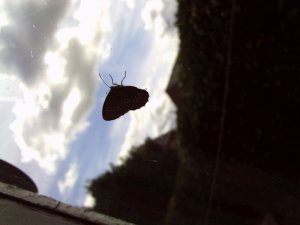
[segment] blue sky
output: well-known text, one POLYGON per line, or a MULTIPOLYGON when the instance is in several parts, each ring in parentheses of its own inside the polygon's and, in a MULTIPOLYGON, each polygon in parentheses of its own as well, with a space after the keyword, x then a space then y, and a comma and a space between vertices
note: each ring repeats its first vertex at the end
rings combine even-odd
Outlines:
POLYGON ((120 158, 124 158, 132 147, 142 144, 147 137, 154 138, 168 131, 176 126, 176 109, 165 91, 177 55, 179 41, 175 23, 176 0, 98 0, 92 1, 42 0, 12 1, 7 0, 0 3, 0 106, 2 116, 0 157, 26 172, 38 186, 39 193, 75 205, 90 205, 85 188, 89 181, 109 169, 111 163, 118 164, 120 158), (149 102, 141 109, 128 113, 114 121, 103 121, 101 114, 102 106, 108 89, 98 77, 99 71, 107 83, 111 83, 108 73, 113 76, 115 82, 120 83, 126 70, 128 75, 122 84, 146 89, 150 94, 149 102))

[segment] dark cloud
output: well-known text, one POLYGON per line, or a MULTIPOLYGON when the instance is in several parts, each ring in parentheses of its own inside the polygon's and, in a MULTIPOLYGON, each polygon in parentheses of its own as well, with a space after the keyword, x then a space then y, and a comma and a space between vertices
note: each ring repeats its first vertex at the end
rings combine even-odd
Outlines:
MULTIPOLYGON (((65 69, 65 73, 69 75, 69 80, 68 87, 79 87, 81 95, 81 100, 73 116, 73 121, 80 121, 89 109, 95 100, 94 98, 94 94, 96 90, 98 77, 95 73, 95 76, 91 76, 95 70, 95 66, 97 63, 97 57, 96 53, 89 53, 85 50, 86 46, 82 45, 77 39, 72 39, 69 43, 68 47, 63 54, 65 59, 67 63, 65 69)), ((95 41, 95 47, 96 47, 98 40, 97 38, 95 41)))
MULTIPOLYGON (((16 102, 13 111, 16 117, 11 126, 16 141, 20 149, 24 160, 28 161, 34 159, 48 172, 54 172, 58 160, 64 158, 69 151, 68 144, 74 139, 75 135, 87 126, 86 117, 94 102, 98 76, 94 75, 98 57, 98 52, 92 49, 98 49, 101 36, 100 29, 91 29, 92 39, 84 44, 80 43, 80 37, 83 33, 82 29, 90 29, 90 27, 81 27, 73 24, 72 29, 77 31, 73 33, 67 33, 66 42, 61 43, 53 37, 57 31, 65 31, 71 28, 67 26, 57 26, 58 22, 67 25, 65 21, 69 21, 71 17, 67 16, 68 9, 77 5, 70 5, 70 1, 60 0, 50 2, 46 5, 40 1, 33 1, 24 3, 20 1, 7 1, 5 7, 9 22, 9 25, 1 28, 0 45, 4 46, 0 51, 0 70, 7 74, 13 73, 20 77, 22 85, 23 99, 16 102), (49 52, 56 58, 65 62, 63 67, 62 82, 52 82, 54 78, 50 79, 51 74, 47 69, 60 67, 53 62, 44 63, 44 55, 49 52), (71 104, 66 111, 66 103, 71 104), (73 100, 68 102, 71 95, 73 100)), ((101 16, 99 15, 88 17, 92 21, 99 19, 94 17, 101 16)))
POLYGON ((69 0, 62 0, 58 1, 51 1, 47 4, 41 2, 43 1, 7 1, 4 6, 6 14, 9 20, 9 25, 2 27, 0 37, 0 43, 5 47, 0 50, 0 71, 2 70, 17 73, 26 85, 30 86, 39 81, 43 73, 43 59, 45 52, 50 46, 54 44, 53 35, 57 29, 57 25, 66 13, 69 6, 69 0))

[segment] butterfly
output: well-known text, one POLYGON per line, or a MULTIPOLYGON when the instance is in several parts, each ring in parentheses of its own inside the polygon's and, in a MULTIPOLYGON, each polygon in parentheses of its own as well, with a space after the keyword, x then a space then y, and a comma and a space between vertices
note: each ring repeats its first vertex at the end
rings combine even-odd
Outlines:
POLYGON ((126 76, 126 70, 125 75, 121 82, 121 85, 115 84, 112 77, 109 73, 112 81, 112 86, 107 85, 99 73, 101 79, 110 89, 110 90, 104 102, 102 110, 102 116, 104 120, 108 121, 116 119, 123 115, 129 111, 138 109, 142 107, 147 103, 149 98, 149 94, 146 90, 142 89, 132 86, 123 86, 122 83, 126 76))

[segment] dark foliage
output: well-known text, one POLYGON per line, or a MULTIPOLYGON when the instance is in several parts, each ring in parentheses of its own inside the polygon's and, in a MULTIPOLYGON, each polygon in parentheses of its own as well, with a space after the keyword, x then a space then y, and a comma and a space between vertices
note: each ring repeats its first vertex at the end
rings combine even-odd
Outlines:
MULTIPOLYGON (((235 17, 233 28, 228 103, 226 107, 226 116, 224 152, 229 155, 261 167, 270 168, 282 172, 292 173, 300 170, 299 158, 290 156, 296 156, 300 146, 297 136, 300 134, 300 121, 299 117, 300 101, 300 78, 299 71, 300 33, 296 27, 300 26, 299 6, 286 3, 282 1, 282 6, 277 2, 261 1, 247 1, 237 2, 235 6, 235 17)), ((229 33, 230 12, 231 8, 230 1, 185 1, 179 1, 178 24, 180 29, 181 45, 180 59, 185 69, 181 75, 181 80, 183 84, 178 122, 181 134, 194 134, 182 136, 182 145, 195 157, 200 150, 215 154, 217 147, 225 82, 226 62, 229 33), (195 133, 200 138, 194 139, 195 133)))
MULTIPOLYGON (((275 180, 281 181, 276 176, 288 178, 293 187, 292 196, 298 196, 297 187, 300 176, 300 159, 299 155, 300 143, 300 62, 299 57, 300 41, 300 3, 289 1, 278 1, 256 0, 235 1, 234 10, 234 24, 230 24, 232 1, 218 0, 205 1, 179 0, 177 20, 181 39, 179 59, 183 69, 180 75, 181 88, 178 109, 178 133, 180 141, 179 153, 181 164, 176 186, 176 192, 170 206, 166 224, 204 224, 208 206, 216 155, 220 138, 224 96, 226 85, 226 74, 228 63, 230 64, 225 120, 222 143, 222 163, 227 162, 228 170, 234 171, 239 167, 230 161, 237 161, 247 165, 255 171, 259 170, 276 172, 275 180), (230 32, 232 28, 232 46, 229 46, 230 32), (231 61, 227 61, 230 52, 231 61), (237 167, 232 169, 233 164, 237 167)), ((249 177, 243 177, 236 173, 232 177, 220 167, 217 188, 214 198, 222 192, 231 196, 232 201, 241 201, 237 204, 249 204, 257 210, 250 219, 238 211, 230 212, 239 222, 221 217, 226 214, 218 214, 218 208, 212 208, 212 224, 257 224, 257 219, 269 210, 279 212, 283 218, 289 213, 280 209, 280 197, 270 193, 279 186, 273 185, 267 193, 262 184, 263 180, 255 178, 255 172, 249 177), (243 188, 248 190, 250 196, 263 196, 254 202, 243 192, 243 188), (231 184, 225 183, 231 179, 231 184), (225 173, 229 177, 222 177, 225 173)), ((285 208, 292 210, 295 205, 286 203, 285 208)), ((241 169, 240 173, 251 174, 241 169)), ((226 210, 237 208, 230 206, 226 210)), ((286 193, 284 200, 289 199, 286 193)))
POLYGON ((89 188, 89 190, 96 200, 96 205, 94 210, 122 219, 139 224, 152 224, 154 225, 161 224, 165 216, 169 200, 173 190, 178 163, 175 149, 162 149, 151 140, 147 140, 146 144, 132 151, 130 156, 121 166, 113 167, 111 171, 93 180, 89 188))
POLYGON ((155 224, 186 225, 203 224, 207 217, 209 197, 212 192, 212 178, 214 173, 216 153, 220 139, 222 114, 226 108, 221 148, 220 165, 211 204, 210 224, 235 224, 244 225, 260 224, 265 214, 270 213, 283 224, 299 224, 300 158, 298 152, 300 148, 300 63, 299 59, 300 45, 300 5, 291 1, 278 1, 256 0, 235 1, 234 10, 234 24, 230 23, 232 6, 231 1, 219 0, 196 1, 192 0, 178 0, 177 25, 179 29, 181 41, 180 45, 179 62, 183 68, 180 74, 180 86, 178 112, 178 137, 181 145, 177 147, 180 163, 174 186, 174 181, 177 168, 177 159, 174 151, 161 151, 158 146, 149 141, 142 147, 134 151, 125 164, 120 167, 113 167, 112 171, 93 181, 89 189, 97 200, 96 210, 120 218, 140 224, 155 224), (223 104, 226 84, 228 84, 227 102, 224 109, 223 104), (226 71, 229 71, 229 79, 226 83, 226 71), (231 37, 232 45, 228 44, 231 37), (230 54, 231 61, 227 61, 230 54))

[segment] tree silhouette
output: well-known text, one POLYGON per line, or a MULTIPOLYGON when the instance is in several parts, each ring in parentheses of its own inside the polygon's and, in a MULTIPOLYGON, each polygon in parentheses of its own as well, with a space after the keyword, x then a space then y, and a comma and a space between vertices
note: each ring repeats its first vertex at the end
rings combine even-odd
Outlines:
MULTIPOLYGON (((231 1, 217 0, 205 1, 179 0, 177 19, 181 43, 178 63, 183 67, 179 78, 181 86, 178 108, 178 134, 180 143, 179 152, 181 164, 175 194, 170 205, 166 224, 207 224, 207 215, 211 212, 213 220, 210 224, 254 224, 258 223, 250 220, 247 214, 235 210, 242 207, 233 207, 230 199, 240 199, 237 205, 246 205, 243 189, 248 189, 249 195, 265 197, 258 198, 255 204, 243 206, 259 212, 253 214, 251 219, 257 220, 268 211, 276 211, 283 218, 288 217, 288 212, 280 208, 280 196, 270 194, 281 186, 289 189, 282 199, 289 199, 289 195, 298 196, 300 163, 299 151, 300 147, 300 72, 299 54, 300 50, 300 34, 297 27, 300 27, 300 3, 289 1, 275 1, 259 0, 231 1), (236 171, 239 167, 235 162, 266 174, 275 172, 274 179, 278 184, 271 187, 267 193, 262 185, 264 180, 254 177, 240 177, 238 172, 235 177, 225 173, 226 169, 236 171), (226 193, 235 193, 227 199, 222 215, 218 202, 218 196, 226 197, 226 193), (230 212, 232 218, 226 222, 224 219, 225 211, 230 212), (234 187, 243 184, 250 184, 238 190, 234 187), (238 223, 234 222, 234 216, 243 218, 238 223), (290 179, 285 184, 280 177, 290 179)), ((293 211, 295 207, 292 203, 285 203, 284 207, 293 211)))
POLYGON ((161 224, 165 216, 169 200, 173 190, 178 165, 176 151, 173 149, 163 149, 152 141, 149 138, 144 145, 132 150, 129 156, 121 166, 112 166, 110 171, 93 180, 89 186, 89 190, 96 200, 96 204, 94 210, 131 222, 139 224, 161 224))

